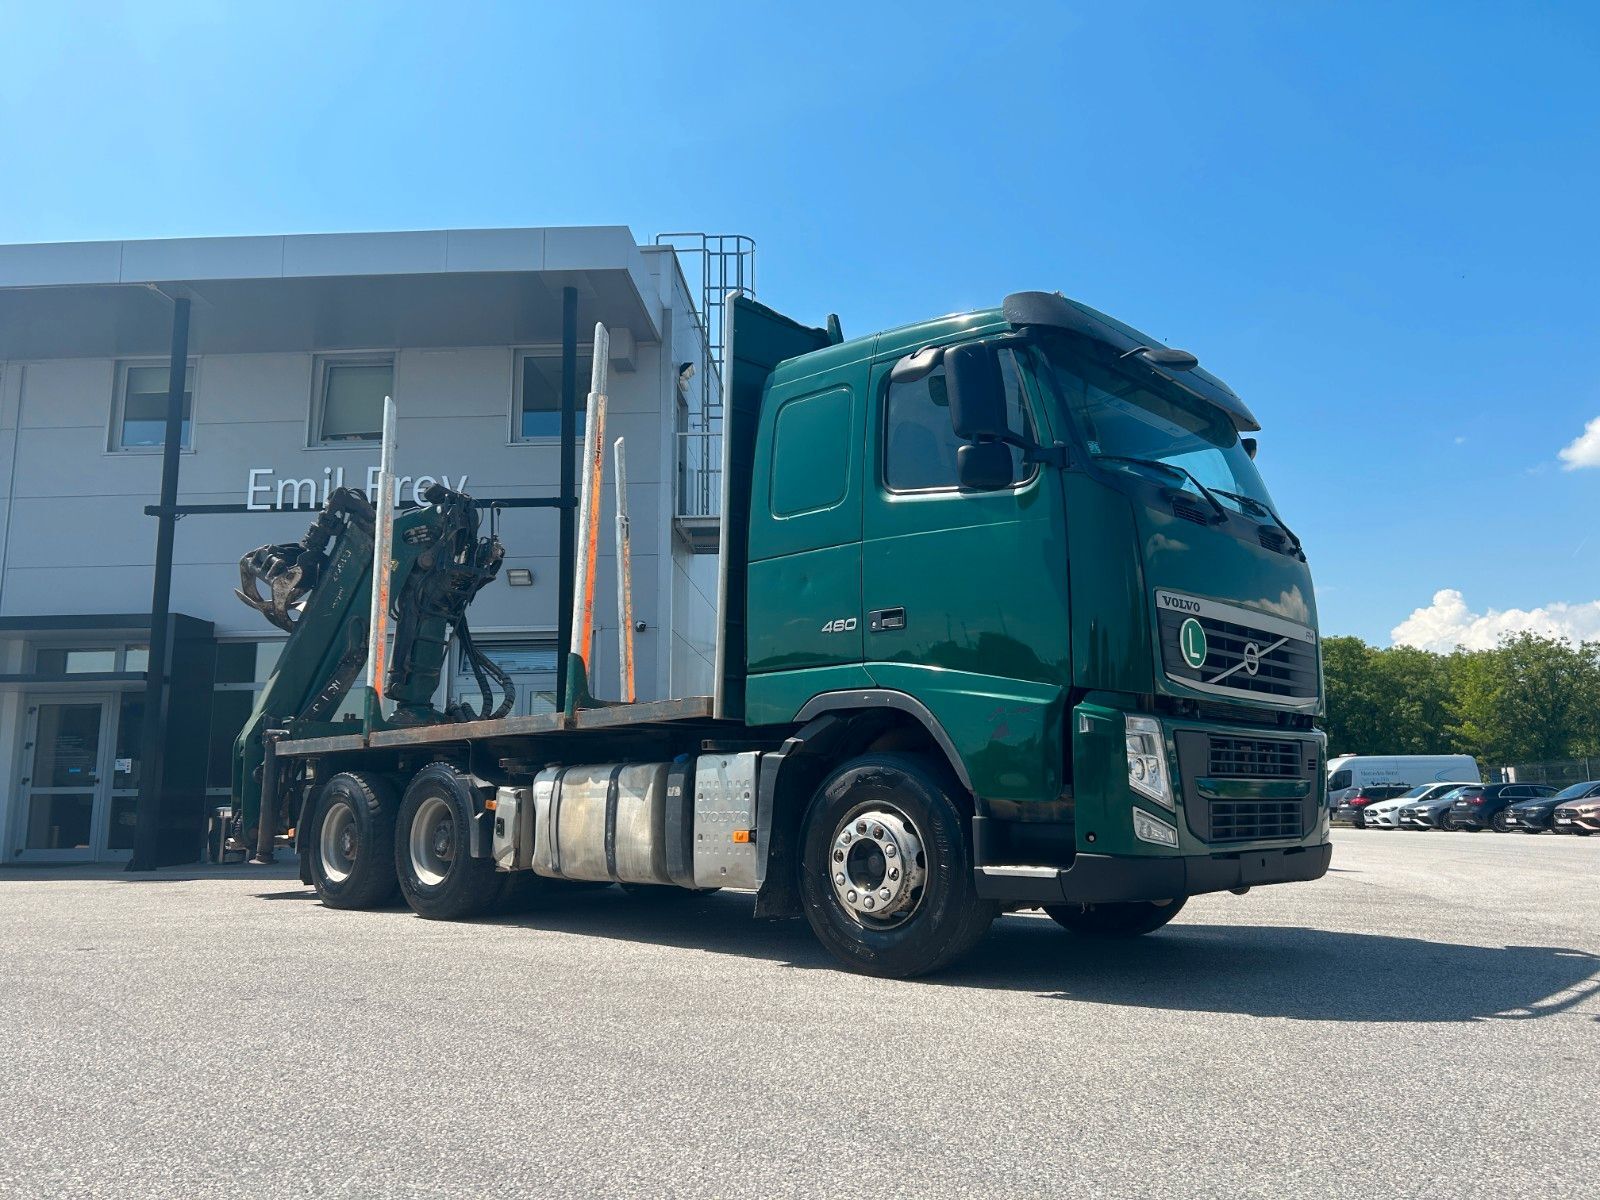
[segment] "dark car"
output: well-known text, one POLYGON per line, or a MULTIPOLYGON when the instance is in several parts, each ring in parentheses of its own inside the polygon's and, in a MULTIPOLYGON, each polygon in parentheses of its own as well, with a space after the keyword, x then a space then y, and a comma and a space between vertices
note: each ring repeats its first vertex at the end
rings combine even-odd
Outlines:
POLYGON ((1564 803, 1600 799, 1600 781, 1590 781, 1571 785, 1555 795, 1513 803, 1494 818, 1496 831, 1519 831, 1532 834, 1551 829, 1553 825, 1553 811, 1564 803))
POLYGON ((1449 830, 1454 828, 1450 812, 1455 799, 1465 792, 1475 789, 1480 785, 1465 785, 1402 807, 1398 814, 1398 827, 1405 829, 1442 829, 1449 830))
POLYGON ((1461 830, 1475 832, 1495 827, 1494 820, 1505 808, 1512 804, 1544 797, 1553 797, 1558 789, 1544 784, 1503 783, 1482 785, 1466 788, 1456 794, 1449 809, 1450 827, 1461 830))
POLYGON ((1370 804, 1400 796, 1411 790, 1408 784, 1390 784, 1388 785, 1370 785, 1362 787, 1343 801, 1333 813, 1332 820, 1336 822, 1347 821, 1359 828, 1364 827, 1362 810, 1370 804))

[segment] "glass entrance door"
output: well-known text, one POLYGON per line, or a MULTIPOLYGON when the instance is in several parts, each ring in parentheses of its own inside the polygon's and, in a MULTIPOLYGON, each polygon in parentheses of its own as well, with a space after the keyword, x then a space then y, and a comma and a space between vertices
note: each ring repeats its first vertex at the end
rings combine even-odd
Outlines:
POLYGON ((12 848, 21 861, 82 862, 126 858, 131 851, 133 791, 137 781, 137 742, 143 697, 75 696, 33 698, 28 705, 28 734, 23 757, 25 775, 19 780, 22 809, 12 848), (135 749, 130 754, 122 745, 130 736, 135 749))

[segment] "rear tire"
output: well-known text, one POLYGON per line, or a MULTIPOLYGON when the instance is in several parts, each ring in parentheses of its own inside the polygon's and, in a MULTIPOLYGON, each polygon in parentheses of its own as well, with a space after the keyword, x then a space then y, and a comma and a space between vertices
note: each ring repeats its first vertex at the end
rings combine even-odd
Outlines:
POLYGON ((906 978, 937 970, 969 951, 984 935, 1000 907, 977 896, 963 791, 944 765, 914 755, 883 752, 863 755, 842 765, 823 781, 809 807, 803 831, 800 888, 806 918, 824 947, 852 970, 883 977, 906 978))
POLYGON ((1187 897, 1180 897, 1163 904, 1148 901, 1089 904, 1048 905, 1043 908, 1046 914, 1064 928, 1079 936, 1100 939, 1115 939, 1139 936, 1153 932, 1171 921, 1184 907, 1187 897))
POLYGON ((450 764, 433 763, 419 771, 405 791, 395 825, 393 861, 402 896, 415 913, 427 919, 456 920, 478 915, 491 909, 513 885, 506 884, 504 874, 495 872, 492 860, 470 856, 470 827, 476 816, 471 786, 463 775, 450 764))
POLYGON ((398 885, 393 858, 387 849, 392 843, 398 805, 390 782, 381 776, 356 771, 336 774, 320 790, 312 818, 312 837, 308 846, 312 882, 324 906, 336 909, 358 910, 378 907, 394 902, 398 885))

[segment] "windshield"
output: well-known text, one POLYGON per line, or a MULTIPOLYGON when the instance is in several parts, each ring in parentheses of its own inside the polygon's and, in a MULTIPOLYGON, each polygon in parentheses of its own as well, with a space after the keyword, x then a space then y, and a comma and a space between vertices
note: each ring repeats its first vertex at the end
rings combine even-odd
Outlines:
POLYGON ((1413 788, 1403 794, 1399 799, 1410 799, 1419 798, 1425 795, 1437 785, 1422 785, 1413 788))
POLYGON ((1581 782, 1569 786, 1550 798, 1561 801, 1581 798, 1585 796, 1589 789, 1595 786, 1593 782, 1581 782))
MULTIPOLYGON (((1157 379, 1142 370, 1125 371, 1112 350, 1073 339, 1049 338, 1044 343, 1056 388, 1090 453, 1108 467, 1153 474, 1155 469, 1120 460, 1133 458, 1165 463, 1188 472, 1205 487, 1221 493, 1235 493, 1270 507, 1273 501, 1227 414, 1177 386, 1157 379)), ((1159 471, 1159 475, 1184 487, 1186 482, 1159 471)), ((1228 496, 1234 507, 1245 510, 1246 506, 1228 496)))

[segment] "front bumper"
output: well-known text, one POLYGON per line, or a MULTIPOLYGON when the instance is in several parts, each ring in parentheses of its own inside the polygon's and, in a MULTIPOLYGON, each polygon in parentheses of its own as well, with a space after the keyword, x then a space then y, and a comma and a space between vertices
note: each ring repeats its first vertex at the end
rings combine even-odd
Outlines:
POLYGON ((1541 831, 1550 829, 1553 819, 1549 813, 1524 812, 1508 809, 1505 813, 1505 823, 1509 828, 1517 830, 1541 831))
POLYGON ((1322 877, 1328 870, 1333 845, 1326 843, 1311 846, 1172 857, 1131 857, 1078 853, 1070 867, 978 867, 976 874, 977 890, 982 898, 1034 906, 1067 902, 1102 903, 1160 900, 1277 883, 1310 881, 1322 877))
POLYGON ((1555 829, 1566 832, 1576 831, 1591 832, 1600 832, 1600 814, 1584 814, 1571 809, 1557 809, 1554 814, 1553 823, 1555 829))

